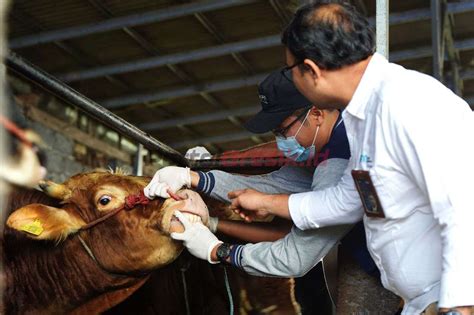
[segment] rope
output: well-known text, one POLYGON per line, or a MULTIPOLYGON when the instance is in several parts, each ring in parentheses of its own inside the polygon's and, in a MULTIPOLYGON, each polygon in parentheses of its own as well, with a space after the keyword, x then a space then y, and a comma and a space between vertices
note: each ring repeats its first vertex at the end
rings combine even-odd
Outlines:
POLYGON ((228 296, 229 302, 229 306, 230 310, 229 311, 229 315, 233 315, 234 313, 234 306, 232 294, 230 287, 227 271, 226 267, 224 265, 224 269, 225 283, 226 289, 228 296))
POLYGON ((77 236, 81 243, 83 247, 95 263, 99 265, 98 261, 97 260, 89 247, 85 242, 80 235, 77 235, 77 236))
POLYGON ((187 288, 185 272, 187 271, 187 268, 182 267, 181 269, 180 267, 182 281, 183 285, 184 296, 186 309, 186 313, 187 315, 191 315, 189 303, 188 299, 188 295, 187 288))

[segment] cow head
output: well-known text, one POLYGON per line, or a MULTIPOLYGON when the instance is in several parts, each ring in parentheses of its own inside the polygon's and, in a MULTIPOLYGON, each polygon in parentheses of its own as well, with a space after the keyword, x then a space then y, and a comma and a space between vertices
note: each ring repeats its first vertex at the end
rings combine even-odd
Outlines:
POLYGON ((172 224, 173 212, 181 206, 183 201, 156 199, 145 205, 137 205, 133 209, 123 210, 99 224, 87 230, 80 230, 88 223, 93 221, 122 206, 127 196, 139 194, 150 179, 140 177, 128 176, 103 172, 93 172, 73 176, 62 184, 47 182, 41 185, 42 189, 49 195, 61 201, 61 207, 57 208, 41 204, 32 204, 18 209, 10 215, 7 221, 8 226, 27 235, 31 238, 40 241, 53 241, 57 243, 66 242, 68 238, 73 238, 78 233, 91 250, 101 267, 111 272, 129 274, 145 272, 158 268, 171 262, 178 256, 182 249, 181 243, 173 240, 169 237, 169 233, 173 231, 174 221, 172 224))

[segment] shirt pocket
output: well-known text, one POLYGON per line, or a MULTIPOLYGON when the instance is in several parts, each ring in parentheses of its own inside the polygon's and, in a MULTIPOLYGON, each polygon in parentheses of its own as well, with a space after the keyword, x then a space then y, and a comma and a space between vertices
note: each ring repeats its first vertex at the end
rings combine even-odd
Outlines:
POLYGON ((372 167, 369 172, 371 178, 383 209, 386 219, 397 219, 406 217, 416 209, 415 205, 419 204, 419 200, 422 195, 418 193, 418 189, 409 181, 405 179, 403 175, 397 172, 377 167, 372 167))

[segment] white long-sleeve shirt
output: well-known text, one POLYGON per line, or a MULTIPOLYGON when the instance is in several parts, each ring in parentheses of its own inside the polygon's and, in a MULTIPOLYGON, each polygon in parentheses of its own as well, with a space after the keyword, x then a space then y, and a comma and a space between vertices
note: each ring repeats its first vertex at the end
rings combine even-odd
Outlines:
POLYGON ((381 279, 384 286, 405 300, 404 314, 419 314, 431 303, 437 301, 440 307, 474 305, 474 250, 474 116, 467 103, 433 78, 388 62, 382 55, 374 54, 351 101, 343 113, 352 157, 343 177, 337 186, 320 191, 290 195, 289 204, 290 214, 296 226, 303 230, 331 225, 356 222, 363 217, 366 229, 368 249, 381 272, 381 279), (351 174, 352 169, 368 170, 386 216, 386 218, 365 217, 351 174))

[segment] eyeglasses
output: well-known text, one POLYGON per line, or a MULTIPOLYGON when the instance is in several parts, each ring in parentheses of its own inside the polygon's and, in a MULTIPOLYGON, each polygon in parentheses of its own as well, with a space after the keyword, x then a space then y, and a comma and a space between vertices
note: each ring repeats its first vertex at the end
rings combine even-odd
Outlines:
POLYGON ((292 72, 291 70, 295 67, 303 63, 304 63, 304 61, 300 61, 290 66, 286 66, 283 68, 282 68, 281 72, 284 77, 293 83, 292 72))
POLYGON ((310 109, 311 108, 307 108, 307 110, 305 110, 293 120, 290 124, 285 127, 272 130, 272 132, 275 136, 280 137, 286 137, 286 134, 297 121, 302 119, 307 113, 310 109))

